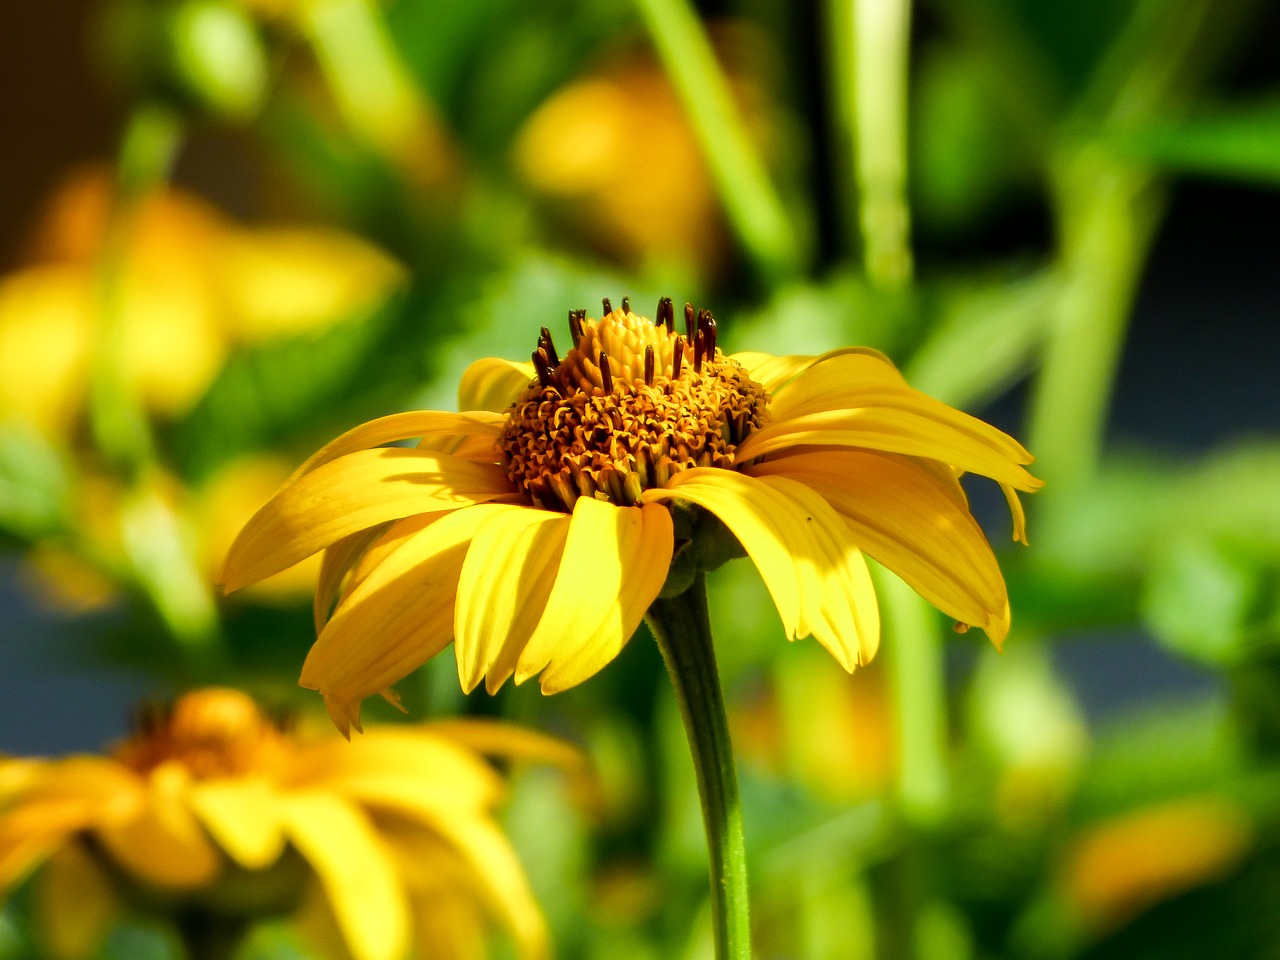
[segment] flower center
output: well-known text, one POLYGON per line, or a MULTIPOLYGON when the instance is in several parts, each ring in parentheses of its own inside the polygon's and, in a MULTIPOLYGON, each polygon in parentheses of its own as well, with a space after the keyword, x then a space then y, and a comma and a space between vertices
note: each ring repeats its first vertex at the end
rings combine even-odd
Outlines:
POLYGON ((211 688, 188 693, 169 706, 139 711, 137 732, 116 749, 116 758, 144 774, 164 763, 174 761, 183 765, 194 779, 204 779, 241 775, 252 770, 268 768, 284 735, 276 724, 244 693, 232 689, 211 688))
POLYGON ((716 349, 716 324, 709 311, 685 307, 686 335, 674 333, 674 310, 670 298, 659 301, 656 322, 633 313, 626 298, 615 311, 606 299, 600 320, 587 319, 583 310, 568 314, 573 347, 561 360, 545 327, 532 358, 539 377, 508 411, 508 421, 498 442, 510 479, 540 507, 569 512, 579 496, 590 496, 624 506, 635 505, 644 490, 664 486, 672 475, 695 466, 733 468, 735 447, 764 420, 769 396, 741 365, 716 349))

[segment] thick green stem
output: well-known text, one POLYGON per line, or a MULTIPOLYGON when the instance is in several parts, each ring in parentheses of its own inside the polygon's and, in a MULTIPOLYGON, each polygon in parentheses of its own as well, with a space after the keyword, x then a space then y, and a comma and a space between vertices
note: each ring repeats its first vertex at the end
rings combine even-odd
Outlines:
POLYGON ((730 738, 714 654, 703 573, 699 572, 689 588, 675 597, 658 599, 650 608, 646 618, 667 664, 693 758, 709 851, 713 919, 717 960, 748 960, 751 956, 745 842, 730 738))

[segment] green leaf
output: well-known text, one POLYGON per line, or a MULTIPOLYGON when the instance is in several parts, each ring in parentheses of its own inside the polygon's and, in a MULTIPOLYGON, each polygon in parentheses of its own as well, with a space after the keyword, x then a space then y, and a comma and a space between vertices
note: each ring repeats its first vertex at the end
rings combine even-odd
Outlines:
POLYGON ((1280 186, 1280 99, 1275 96, 1250 103, 1231 104, 1204 111, 1181 120, 1157 122, 1118 135, 1110 142, 1119 150, 1174 171, 1280 186))
POLYGON ((23 424, 11 422, 0 424, 0 527, 24 539, 37 539, 66 526, 69 507, 69 483, 66 467, 57 451, 39 433, 23 424))

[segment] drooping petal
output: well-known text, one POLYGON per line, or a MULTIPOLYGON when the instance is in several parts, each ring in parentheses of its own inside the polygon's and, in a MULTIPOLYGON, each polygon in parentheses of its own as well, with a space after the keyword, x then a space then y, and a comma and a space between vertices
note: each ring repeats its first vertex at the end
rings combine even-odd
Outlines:
POLYGON ((317 451, 294 472, 290 482, 324 464, 349 454, 417 437, 474 435, 496 440, 499 434, 501 418, 492 416, 481 409, 465 413, 430 411, 410 411, 393 414, 369 421, 349 430, 317 451))
POLYGON ((531 728, 497 720, 468 717, 437 720, 427 725, 425 729, 443 736, 483 755, 508 761, 548 763, 569 770, 582 768, 587 758, 578 747, 564 740, 541 733, 531 728))
POLYGON ((497 465, 478 464, 439 453, 408 448, 379 448, 354 452, 320 466, 284 488, 246 524, 229 551, 223 577, 228 592, 286 568, 345 537, 390 520, 485 502, 512 492, 505 472, 497 465))
POLYGON ((517 663, 515 675, 517 684, 542 670, 541 686, 544 693, 558 692, 580 683, 613 659, 630 638, 665 581, 675 545, 670 513, 664 506, 619 507, 584 496, 575 504, 560 564, 545 610, 517 663))
POLYGON ((1005 587, 995 556, 977 523, 953 491, 954 479, 933 469, 932 462, 868 451, 832 450, 769 459, 746 470, 751 476, 787 476, 816 491, 846 519, 859 546, 898 575, 935 606, 960 622, 982 626, 999 642, 999 620, 1008 603, 1005 587))
POLYGON ((264 869, 276 861, 284 849, 285 838, 282 828, 279 796, 276 789, 264 778, 247 776, 192 783, 189 799, 191 808, 218 845, 234 860, 248 870, 264 869))
POLYGON ((313 620, 317 634, 322 630, 340 593, 342 582, 351 567, 370 545, 377 541, 387 529, 387 524, 379 524, 341 539, 325 549, 313 599, 313 620))
POLYGON ((514 672, 516 662, 543 614, 560 564, 571 521, 569 515, 528 508, 496 512, 478 528, 461 571, 455 613, 455 647, 460 681, 465 692, 470 692, 488 672, 491 694, 514 672))
POLYGON ((1001 489, 1009 507, 1013 523, 1012 540, 1027 546, 1026 517, 1024 509, 1018 496, 1016 488, 1009 484, 1001 484, 1001 489))
POLYGON ((306 791, 283 797, 282 810, 285 828, 293 843, 317 874, 354 960, 399 960, 407 945, 409 921, 404 891, 392 859, 366 815, 354 805, 330 792, 306 791))
POLYGON ((53 852, 45 864, 39 877, 34 900, 34 918, 42 941, 53 956, 65 960, 81 960, 95 955, 115 919, 123 910, 115 892, 113 882, 80 842, 72 842, 53 852))
POLYGON ((460 410, 501 412, 513 404, 521 392, 528 388, 536 376, 532 363, 521 363, 495 358, 483 358, 472 363, 462 375, 458 390, 458 403, 460 410))
POLYGON ((453 610, 458 578, 468 545, 478 525, 494 510, 519 508, 500 505, 479 505, 445 514, 425 527, 404 537, 396 548, 384 556, 344 598, 314 644, 304 664, 300 679, 301 686, 321 691, 331 711, 350 718, 358 715, 358 702, 390 686, 444 648, 453 638, 453 610))
POLYGON ((134 816, 126 820, 99 824, 93 834, 114 860, 135 876, 155 886, 189 889, 209 883, 220 869, 221 863, 217 850, 190 809, 188 803, 189 773, 174 761, 157 766, 148 779, 145 803, 134 816))
POLYGON ((788 511, 794 539, 802 544, 796 555, 807 625, 815 638, 849 671, 870 661, 878 648, 880 627, 878 605, 870 575, 863 557, 843 520, 821 496, 803 484, 784 476, 762 477, 760 483, 781 495, 781 505, 788 511))
POLYGON ((769 423, 747 437, 734 454, 742 465, 762 456, 804 446, 863 448, 932 459, 1032 492, 1043 485, 1022 466, 1033 459, 1015 440, 997 429, 915 391, 872 384, 858 391, 857 399, 848 393, 841 399, 847 406, 769 423))

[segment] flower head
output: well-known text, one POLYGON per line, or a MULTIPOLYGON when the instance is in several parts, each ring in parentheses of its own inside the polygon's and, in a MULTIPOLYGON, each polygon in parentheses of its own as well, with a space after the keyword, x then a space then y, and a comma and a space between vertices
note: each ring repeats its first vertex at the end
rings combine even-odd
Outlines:
POLYGON ((143 713, 137 731, 106 757, 80 756, 59 760, 0 760, 0 894, 9 891, 37 866, 46 937, 57 955, 87 955, 124 905, 176 917, 204 911, 252 920, 318 908, 332 916, 348 951, 357 960, 397 960, 414 936, 428 956, 471 956, 487 921, 509 928, 524 957, 540 957, 545 949, 542 921, 512 850, 491 817, 503 784, 479 751, 563 758, 570 748, 512 727, 451 725, 377 728, 353 745, 334 735, 312 736, 286 729, 240 691, 214 688, 190 692, 168 707, 143 713))
POLYGON ((317 637, 300 682, 321 692, 337 725, 358 723, 360 700, 382 691, 454 640, 462 685, 469 691, 484 679, 489 690, 539 674, 544 692, 563 690, 590 677, 616 656, 662 589, 675 590, 680 570, 713 566, 729 534, 760 570, 790 640, 813 635, 849 671, 872 656, 878 643, 878 612, 863 552, 875 557, 958 622, 981 626, 997 644, 1009 630, 1006 587, 991 548, 970 513, 957 476, 969 471, 996 479, 1009 498, 1016 539, 1026 541, 1017 493, 1041 486, 1024 468, 1032 456, 1001 431, 911 389, 885 356, 857 347, 815 357, 720 352, 714 317, 687 305, 679 333, 670 299, 660 301, 656 321, 634 314, 626 299, 616 311, 606 299, 600 319, 570 312, 571 347, 562 358, 544 327, 530 365, 489 358, 475 363, 462 378, 459 414, 423 411, 393 415, 357 427, 316 453, 247 525, 229 552, 223 581, 234 590, 325 550, 316 599, 317 637), (416 448, 379 446, 419 436, 416 448))

